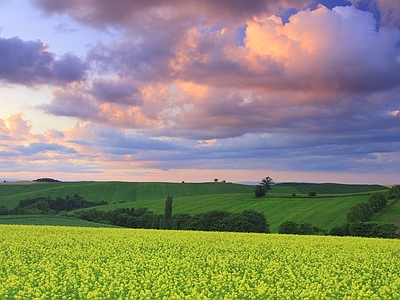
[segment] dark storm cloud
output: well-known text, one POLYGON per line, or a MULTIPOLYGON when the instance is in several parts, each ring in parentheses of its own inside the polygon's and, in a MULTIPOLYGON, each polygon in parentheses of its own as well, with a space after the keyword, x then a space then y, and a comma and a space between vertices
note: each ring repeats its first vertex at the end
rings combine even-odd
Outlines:
POLYGON ((47 46, 42 42, 38 40, 34 41, 24 41, 17 37, 8 39, 0 38, 0 80, 9 83, 13 83, 26 85, 55 84, 67 83, 75 81, 80 81, 84 79, 87 68, 86 64, 72 54, 67 54, 57 60, 54 54, 47 51, 47 46))

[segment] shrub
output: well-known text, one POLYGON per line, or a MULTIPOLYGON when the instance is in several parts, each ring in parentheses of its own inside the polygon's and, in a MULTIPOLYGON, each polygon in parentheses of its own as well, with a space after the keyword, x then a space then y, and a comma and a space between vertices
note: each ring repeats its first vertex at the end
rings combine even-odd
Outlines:
POLYGON ((281 223, 278 229, 278 233, 283 234, 299 234, 299 225, 297 222, 293 221, 285 221, 281 223))
POLYGON ((400 194, 400 189, 399 191, 400 186, 398 186, 395 185, 389 190, 388 195, 388 199, 394 199, 399 198, 400 194))
POLYGON ((255 195, 256 197, 260 197, 265 196, 266 192, 264 188, 260 185, 257 185, 255 188, 255 195))
POLYGON ((382 210, 387 204, 387 200, 384 194, 382 193, 372 193, 368 200, 368 203, 371 208, 374 212, 378 212, 382 210))
POLYGON ((356 222, 365 222, 370 221, 370 220, 374 213, 372 209, 368 203, 360 202, 350 208, 350 210, 347 214, 347 222, 351 223, 356 222))
POLYGON ((9 210, 6 206, 2 205, 0 205, 0 215, 7 215, 9 214, 9 210))

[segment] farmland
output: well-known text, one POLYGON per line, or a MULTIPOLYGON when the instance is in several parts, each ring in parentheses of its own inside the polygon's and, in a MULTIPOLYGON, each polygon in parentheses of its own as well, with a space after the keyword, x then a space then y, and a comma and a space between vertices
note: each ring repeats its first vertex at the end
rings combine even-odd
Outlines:
POLYGON ((400 240, 370 239, 350 237, 301 236, 230 233, 91 228, 9 225, 0 225, 0 255, 2 263, 0 270, 0 299, 268 299, 400 299, 400 240))
MULTIPOLYGON (((291 184, 275 186, 267 196, 262 198, 255 198, 253 193, 254 187, 246 185, 229 183, 173 183, 113 182, 64 182, 62 183, 8 184, 0 183, 0 205, 5 205, 11 208, 17 206, 20 199, 32 198, 40 196, 63 197, 77 193, 89 201, 97 201, 106 200, 109 204, 95 208, 101 210, 107 210, 124 207, 147 208, 159 214, 163 214, 165 199, 168 194, 173 196, 173 214, 184 213, 194 214, 214 210, 224 210, 232 212, 238 212, 249 209, 253 209, 264 213, 270 225, 271 232, 276 232, 280 223, 286 220, 293 220, 301 223, 308 222, 316 226, 328 229, 346 222, 346 215, 351 206, 368 199, 370 193, 374 191, 386 191, 387 187, 376 185, 309 184, 291 184), (307 197, 309 191, 315 191, 318 197, 307 197)), ((386 221, 400 223, 395 217, 398 209, 398 204, 389 207, 379 218, 386 221), (394 215, 391 219, 385 216, 394 215)), ((0 223, 7 223, 7 220, 0 219, 0 223)), ((50 221, 48 225, 56 225, 50 221)))
POLYGON ((91 222, 79 219, 67 217, 54 216, 50 215, 49 216, 45 215, 12 215, 8 216, 0 216, 0 224, 8 224, 31 225, 40 225, 63 226, 88 227, 117 227, 111 225, 99 223, 91 222))

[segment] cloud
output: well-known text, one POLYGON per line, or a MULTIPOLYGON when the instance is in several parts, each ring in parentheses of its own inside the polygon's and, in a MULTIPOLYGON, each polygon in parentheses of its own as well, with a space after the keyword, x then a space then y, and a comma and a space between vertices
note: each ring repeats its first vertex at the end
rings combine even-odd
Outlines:
POLYGON ((31 86, 45 84, 64 84, 70 82, 83 80, 88 67, 85 63, 75 56, 71 54, 66 54, 57 60, 53 53, 48 52, 48 46, 39 40, 33 41, 24 41, 17 37, 8 39, 4 38, 0 38, 0 81, 31 86))
MULTIPOLYGON (((120 1, 116 4, 105 1, 63 1, 35 0, 35 4, 48 14, 67 14, 77 22, 104 30, 112 26, 122 32, 123 38, 108 43, 100 42, 90 47, 85 63, 70 53, 57 60, 42 45, 38 48, 43 55, 43 64, 52 75, 37 75, 31 82, 43 82, 45 78, 56 79, 65 84, 53 90, 51 102, 37 106, 50 115, 74 117, 79 123, 65 130, 49 130, 40 137, 32 135, 29 123, 20 114, 0 124, 0 136, 3 144, 11 143, 9 149, 0 146, 3 155, 18 160, 23 156, 52 160, 55 152, 75 166, 84 165, 89 160, 93 171, 103 171, 108 169, 135 170, 141 168, 174 169, 259 169, 292 170, 373 172, 388 171, 396 173, 400 166, 399 153, 400 120, 398 96, 400 92, 400 30, 387 21, 383 24, 373 13, 352 6, 327 8, 321 5, 312 10, 308 8, 314 1, 182 1, 120 1), (276 14, 294 7, 294 12, 285 23, 276 14)), ((384 21, 384 10, 396 12, 395 2, 377 0, 384 21)))
POLYGON ((25 115, 22 113, 18 113, 13 115, 9 115, 5 120, 0 120, 0 133, 3 133, 9 139, 22 139, 26 138, 30 135, 30 131, 32 127, 33 126, 21 118, 25 115))
MULTIPOLYGON (((12 161, 14 171, 27 171, 54 172, 61 169, 66 172, 85 172, 91 174, 109 172, 113 169, 132 171, 144 168, 159 169, 231 169, 242 170, 271 169, 283 171, 324 171, 329 170, 340 171, 351 170, 358 173, 389 171, 395 173, 400 166, 399 117, 386 114, 387 119, 375 120, 381 127, 351 131, 342 129, 349 124, 336 124, 328 136, 326 129, 318 133, 282 131, 270 133, 246 133, 240 136, 197 141, 179 138, 160 137, 145 135, 129 130, 96 125, 92 123, 78 123, 64 131, 48 130, 42 137, 42 141, 38 141, 32 133, 24 131, 24 137, 15 135, 12 140, 4 140, 5 145, 0 145, 0 165, 12 161), (387 129, 388 120, 391 130, 387 129)), ((16 126, 24 127, 15 122, 10 127, 16 126)), ((22 116, 19 122, 24 122, 22 116)))
POLYGON ((74 149, 60 145, 53 143, 31 143, 27 146, 19 146, 14 148, 13 150, 17 151, 25 156, 30 156, 34 154, 38 154, 45 153, 51 151, 56 152, 59 154, 74 154, 78 152, 74 149))
POLYGON ((33 0, 33 3, 47 14, 67 14, 77 21, 81 23, 99 28, 104 28, 108 26, 135 26, 135 29, 147 30, 156 27, 161 28, 163 23, 180 23, 193 22, 193 20, 200 19, 204 22, 208 19, 210 22, 248 19, 262 12, 276 13, 284 8, 295 8, 302 9, 313 1, 307 0, 264 0, 260 1, 244 2, 240 0, 224 0, 220 1, 204 0, 194 0, 184 1, 174 0, 166 2, 161 0, 141 1, 137 1, 121 0, 116 3, 101 1, 90 0, 83 3, 77 0, 68 0, 56 3, 50 0, 33 0))
POLYGON ((119 79, 111 80, 107 79, 103 79, 94 82, 93 84, 75 84, 62 88, 53 91, 53 98, 52 102, 48 104, 38 105, 37 107, 48 113, 59 116, 71 116, 86 121, 92 121, 97 123, 130 128, 146 128, 153 127, 158 122, 157 115, 157 111, 161 110, 164 106, 156 104, 160 99, 152 98, 155 94, 167 99, 166 95, 162 96, 165 91, 165 87, 158 88, 152 85, 138 89, 134 85, 120 81, 119 79), (146 103, 145 107, 141 107, 144 101, 146 103))
MULTIPOLYGON (((322 5, 314 10, 302 10, 292 16, 285 25, 280 18, 266 14, 262 14, 247 20, 243 47, 235 43, 238 24, 233 23, 220 27, 204 29, 191 25, 182 34, 169 38, 173 31, 169 32, 166 39, 160 31, 142 35, 134 39, 96 45, 88 52, 88 60, 94 64, 97 71, 114 74, 113 78, 98 78, 91 82, 70 85, 55 91, 52 103, 41 106, 45 111, 55 115, 76 117, 82 120, 122 127, 156 131, 161 135, 199 139, 208 139, 234 136, 264 130, 297 129, 300 122, 307 131, 320 130, 318 126, 336 122, 331 116, 334 112, 336 120, 364 110, 363 102, 375 108, 384 109, 394 105, 395 100, 392 96, 387 100, 373 96, 385 91, 396 90, 400 84, 400 68, 398 43, 400 39, 400 30, 393 28, 381 28, 377 31, 373 14, 350 7, 336 7, 331 10, 322 5)), ((170 14, 178 13, 171 8, 170 14)))
POLYGON ((142 102, 141 98, 140 91, 137 86, 133 85, 133 83, 128 81, 119 80, 101 79, 93 82, 92 88, 90 92, 98 101, 102 102, 117 103, 135 106, 139 106, 142 102))
POLYGON ((380 25, 383 26, 395 26, 400 27, 400 21, 398 16, 400 15, 400 2, 396 0, 348 0, 351 2, 357 7, 369 9, 375 12, 378 16, 380 25))

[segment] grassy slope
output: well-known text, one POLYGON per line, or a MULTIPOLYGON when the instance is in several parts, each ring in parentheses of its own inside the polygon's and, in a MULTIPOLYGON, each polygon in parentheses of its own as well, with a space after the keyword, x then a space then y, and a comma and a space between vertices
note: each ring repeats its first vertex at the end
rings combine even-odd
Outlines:
POLYGON ((32 225, 42 225, 63 226, 86 227, 97 227, 101 228, 106 227, 118 227, 116 226, 110 225, 91 222, 74 218, 61 217, 57 216, 30 215, 19 215, 17 216, 0 216, 0 224, 9 224, 32 225))
POLYGON ((367 201, 370 192, 378 190, 385 190, 385 187, 377 185, 351 185, 329 184, 285 185, 275 186, 267 197, 256 199, 253 195, 253 186, 225 183, 206 183, 186 184, 178 183, 104 182, 72 182, 70 183, 40 183, 23 185, 19 184, 0 184, 0 205, 5 205, 11 208, 17 205, 19 200, 37 196, 63 197, 77 193, 90 201, 106 200, 110 205, 97 207, 97 209, 109 210, 119 207, 147 207, 151 210, 162 215, 164 211, 165 198, 168 194, 173 196, 173 207, 174 213, 186 213, 193 214, 213 210, 225 210, 236 212, 251 209, 264 212, 273 232, 276 232, 280 223, 286 220, 294 220, 298 222, 308 222, 323 228, 328 228, 345 222, 347 212, 352 205, 362 201, 367 201), (318 196, 313 198, 300 196, 305 196, 311 191, 315 191, 318 196), (296 193, 297 197, 292 197, 292 193, 296 193))
POLYGON ((296 193, 296 195, 302 195, 306 196, 309 192, 314 191, 317 195, 324 194, 322 195, 333 194, 331 195, 340 194, 345 194, 366 193, 377 190, 386 190, 385 186, 375 185, 359 185, 355 184, 349 185, 344 184, 324 183, 319 184, 295 184, 291 185, 287 184, 275 186, 272 190, 272 193, 286 193, 290 195, 293 193, 296 193))
POLYGON ((397 200, 389 202, 388 205, 384 211, 375 218, 374 217, 374 221, 383 222, 388 222, 397 224, 400 229, 400 198, 397 199, 397 200))
POLYGON ((121 201, 130 202, 139 200, 161 199, 165 199, 168 194, 173 195, 173 197, 182 197, 198 195, 237 193, 253 193, 253 187, 239 184, 221 183, 196 183, 192 184, 172 183, 165 183, 159 182, 155 183, 139 182, 67 182, 63 183, 53 183, 17 184, 11 184, 0 183, 0 204, 12 208, 18 205, 19 200, 24 199, 42 196, 46 197, 49 196, 54 199, 58 197, 64 198, 68 195, 78 194, 89 201, 98 201, 105 200, 110 204, 121 201))
MULTIPOLYGON (((194 214, 214 210, 225 210, 233 212, 239 212, 248 209, 253 209, 257 211, 264 212, 271 227, 271 231, 276 232, 280 223, 286 220, 293 220, 299 222, 309 222, 316 226, 328 229, 336 225, 342 224, 346 222, 346 215, 351 206, 359 202, 367 201, 369 195, 365 194, 350 196, 322 197, 291 197, 283 198, 271 196, 257 199, 251 194, 242 195, 238 194, 224 194, 222 195, 214 195, 173 198, 173 209, 174 213, 185 213, 194 214)), ((109 208, 124 207, 133 207, 137 208, 144 207, 161 215, 164 211, 165 198, 159 200, 154 200, 138 201, 134 203, 126 203, 113 205, 109 207, 98 207, 98 209, 108 210, 109 208)))

